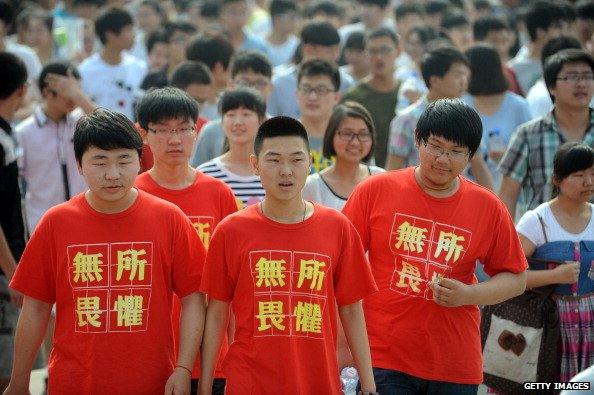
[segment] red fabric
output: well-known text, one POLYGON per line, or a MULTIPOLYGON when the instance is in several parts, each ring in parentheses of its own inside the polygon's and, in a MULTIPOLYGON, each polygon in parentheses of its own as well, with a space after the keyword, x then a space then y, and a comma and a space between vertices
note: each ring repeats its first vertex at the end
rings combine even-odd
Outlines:
POLYGON ((479 324, 480 317, 477 305, 452 308, 441 307, 432 300, 432 293, 427 285, 435 272, 468 284, 476 283, 474 272, 476 260, 484 263, 486 272, 491 276, 504 271, 519 273, 528 267, 512 221, 503 203, 491 192, 461 177, 459 190, 452 197, 439 199, 426 194, 418 185, 414 177, 414 167, 371 177, 356 188, 343 210, 356 227, 369 254, 371 268, 380 291, 364 300, 364 306, 372 356, 373 366, 399 371, 424 379, 469 384, 482 383, 482 361, 479 324), (417 244, 414 235, 422 235, 417 244))
MULTIPOLYGON (((140 172, 141 173, 145 172, 152 168, 154 163, 152 152, 147 144, 143 144, 141 157, 140 160, 141 167, 140 172)), ((203 126, 209 122, 207 118, 198 117, 195 125, 197 134, 199 134, 203 126)), ((136 129, 140 132, 141 129, 139 124, 135 123, 136 129)))
POLYGON ((334 210, 315 205, 314 215, 302 222, 295 224, 282 224, 272 221, 261 214, 259 205, 253 205, 224 219, 216 229, 209 249, 201 290, 212 298, 232 303, 236 321, 235 338, 229 349, 223 367, 227 378, 226 394, 341 394, 336 357, 336 306, 348 305, 360 300, 376 290, 359 238, 354 228, 344 216, 334 210), (312 316, 308 327, 297 317, 312 316), (276 318, 268 317, 267 307, 273 314, 278 311, 276 318))
POLYGON ((503 71, 505 76, 508 81, 509 85, 508 90, 521 96, 525 97, 527 95, 522 90, 517 79, 516 73, 513 69, 506 65, 503 65, 503 71))
MULTIPOLYGON (((207 250, 212 233, 219 222, 228 215, 237 211, 237 205, 232 190, 223 182, 196 170, 196 179, 192 185, 182 190, 173 190, 162 187, 155 182, 148 172, 143 173, 137 177, 135 185, 136 187, 162 199, 166 200, 180 207, 190 219, 207 250)), ((172 320, 176 345, 175 350, 177 351, 177 340, 179 336, 179 323, 181 308, 178 298, 174 297, 172 320)), ((221 352, 221 357, 215 373, 215 377, 224 378, 221 368, 221 364, 228 347, 226 337, 221 352)), ((200 378, 200 357, 198 354, 191 378, 200 378)))
POLYGON ((91 208, 82 194, 49 210, 42 218, 27 246, 10 286, 32 298, 56 305, 56 325, 54 335, 54 344, 49 363, 49 393, 64 394, 104 394, 108 393, 163 394, 165 384, 174 367, 173 335, 171 325, 171 303, 173 291, 181 298, 198 290, 205 255, 205 251, 188 218, 174 205, 139 190, 137 199, 130 208, 118 214, 102 214, 91 208), (92 256, 98 258, 98 265, 94 268, 92 256))

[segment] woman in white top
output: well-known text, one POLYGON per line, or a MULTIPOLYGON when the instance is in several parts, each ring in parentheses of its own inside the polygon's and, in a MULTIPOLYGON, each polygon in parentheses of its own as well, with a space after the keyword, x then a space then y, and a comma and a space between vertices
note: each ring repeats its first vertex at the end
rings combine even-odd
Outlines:
POLYGON ((553 266, 532 261, 527 272, 527 288, 534 288, 557 283, 553 296, 559 309, 561 333, 561 374, 560 381, 568 381, 580 371, 594 364, 594 222, 592 218, 593 206, 589 201, 594 194, 594 149, 582 143, 570 142, 560 147, 554 158, 553 182, 555 187, 553 199, 526 213, 516 225, 526 257, 538 258, 539 262, 557 262, 553 266))
POLYGON ((375 134, 374 124, 370 114, 365 108, 356 102, 349 101, 335 106, 325 133, 323 145, 323 156, 329 158, 335 156, 335 163, 320 172, 308 176, 305 186, 302 192, 304 199, 319 203, 326 206, 341 210, 352 192, 359 183, 371 175, 386 171, 378 167, 366 164, 372 157, 375 134))
POLYGON ((240 209, 259 202, 263 199, 265 193, 258 176, 254 175, 250 162, 250 156, 253 152, 254 141, 259 127, 266 117, 266 103, 256 90, 249 88, 239 88, 232 91, 226 91, 220 98, 219 106, 222 118, 222 127, 226 138, 225 147, 229 149, 221 155, 199 166, 198 169, 204 173, 225 182, 233 190, 240 209))

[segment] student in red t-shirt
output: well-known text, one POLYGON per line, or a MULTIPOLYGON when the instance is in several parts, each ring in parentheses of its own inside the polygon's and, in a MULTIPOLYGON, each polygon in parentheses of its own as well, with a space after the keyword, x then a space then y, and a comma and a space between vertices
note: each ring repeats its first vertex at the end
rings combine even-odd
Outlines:
POLYGON ((375 393, 371 364, 361 300, 376 290, 357 232, 348 219, 337 211, 302 200, 301 194, 311 163, 307 133, 301 123, 289 117, 277 117, 264 122, 259 128, 251 161, 255 173, 260 176, 266 194, 264 200, 224 219, 215 230, 209 250, 201 288, 210 297, 202 349, 201 394, 209 394, 215 361, 221 342, 230 303, 236 318, 235 337, 222 366, 227 379, 226 394, 341 394, 336 353, 336 319, 338 310, 355 363, 358 367, 363 394, 375 393))
MULTIPOLYGON (((237 211, 237 204, 232 190, 223 182, 192 168, 189 163, 196 137, 195 123, 198 115, 198 107, 194 99, 182 90, 170 87, 150 91, 142 97, 137 105, 137 116, 144 142, 151 148, 155 162, 151 169, 137 177, 135 186, 151 194, 173 203, 180 207, 189 218, 201 239, 205 248, 208 249, 212 233, 219 222, 228 215, 237 211)), ((221 371, 217 369, 213 386, 213 393, 222 395, 224 391, 225 381, 221 371)), ((192 393, 197 393, 200 370, 198 357, 192 372, 192 393)), ((174 330, 177 336, 179 321, 179 301, 174 297, 174 313, 172 317, 174 330)), ((221 355, 226 351, 224 346, 221 355)))
POLYGON ((16 335, 13 371, 7 394, 28 393, 31 367, 44 335, 52 304, 56 304, 56 320, 52 352, 49 361, 49 393, 64 394, 159 394, 188 393, 190 389, 190 373, 202 336, 205 308, 203 295, 198 292, 205 255, 205 250, 190 221, 177 206, 132 187, 138 172, 142 142, 133 125, 124 115, 98 108, 92 114, 82 117, 77 124, 73 140, 76 160, 89 190, 51 209, 42 217, 24 252, 10 286, 25 295, 16 335), (175 360, 171 318, 172 297, 174 293, 181 299, 180 347, 175 360))
POLYGON ((355 189, 343 210, 356 227, 368 252, 372 270, 380 291, 365 299, 364 307, 378 392, 384 394, 434 393, 453 394, 475 394, 482 379, 482 363, 478 305, 496 304, 519 294, 525 289, 527 264, 513 223, 503 203, 490 191, 462 177, 461 173, 480 145, 482 130, 480 118, 475 111, 458 100, 442 99, 429 104, 417 124, 415 137, 420 159, 418 167, 389 172, 368 178, 355 189), (483 263, 491 279, 479 284, 474 275, 476 260, 483 263))

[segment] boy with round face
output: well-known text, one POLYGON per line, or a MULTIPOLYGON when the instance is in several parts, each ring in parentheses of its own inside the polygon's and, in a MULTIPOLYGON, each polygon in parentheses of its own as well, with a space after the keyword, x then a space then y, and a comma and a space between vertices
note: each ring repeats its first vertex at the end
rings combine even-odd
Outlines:
POLYGON ((417 123, 415 136, 420 162, 419 166, 380 174, 369 178, 357 186, 342 210, 356 227, 367 251, 379 292, 365 299, 364 304, 375 376, 379 393, 415 393, 420 391, 431 393, 475 394, 483 378, 478 305, 497 304, 524 291, 526 261, 512 221, 503 203, 490 191, 461 177, 461 173, 480 146, 482 125, 477 112, 458 100, 442 99, 429 104, 417 123), (483 263, 490 279, 478 285, 474 273, 477 259, 483 263))
POLYGON ((346 218, 336 211, 303 200, 300 195, 311 165, 306 131, 298 121, 287 117, 275 117, 263 123, 259 129, 251 159, 253 170, 261 179, 266 195, 263 201, 228 217, 219 224, 211 243, 201 289, 210 296, 202 353, 201 394, 209 394, 215 360, 218 354, 230 303, 236 318, 235 340, 230 348, 223 366, 227 381, 226 394, 241 394, 247 392, 265 394, 340 393, 335 344, 337 308, 361 379, 363 393, 375 393, 375 388, 370 367, 369 353, 360 299, 374 292, 375 287, 356 232, 346 218), (320 234, 329 235, 330 239, 311 237, 320 234))
POLYGON ((78 121, 73 141, 78 168, 89 189, 50 210, 43 216, 27 246, 10 286, 25 295, 15 343, 15 359, 8 394, 28 392, 31 365, 44 335, 52 304, 56 304, 56 321, 53 348, 49 364, 49 393, 109 393, 116 389, 125 393, 166 394, 189 392, 191 368, 201 341, 204 319, 204 298, 198 291, 205 251, 190 221, 178 207, 132 187, 138 173, 142 142, 132 123, 122 114, 99 109, 78 121), (181 310, 179 352, 175 358, 171 320, 171 299, 174 292, 181 300, 181 310), (90 355, 94 358, 79 358, 90 355))
MULTIPOLYGON (((198 111, 196 103, 189 95, 179 89, 167 87, 150 91, 140 101, 137 106, 137 115, 144 141, 150 147, 154 160, 153 168, 137 177, 135 184, 138 188, 160 198, 175 204, 188 216, 206 249, 208 249, 214 229, 223 218, 237 210, 237 205, 232 191, 226 184, 191 167, 189 162, 197 134, 195 127, 198 111)), ((219 367, 215 375, 213 393, 222 394, 224 390, 224 377, 219 367)), ((172 316, 174 331, 178 335, 180 306, 178 299, 174 297, 174 312, 172 316)), ((200 370, 198 357, 196 363, 192 370, 192 392, 196 394, 200 370)), ((221 356, 225 354, 224 349, 221 356)))

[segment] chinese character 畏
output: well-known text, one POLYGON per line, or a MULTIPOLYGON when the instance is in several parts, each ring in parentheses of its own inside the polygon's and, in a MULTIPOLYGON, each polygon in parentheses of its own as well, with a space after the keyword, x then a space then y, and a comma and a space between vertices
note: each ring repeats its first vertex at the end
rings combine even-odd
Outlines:
POLYGON ((314 259, 307 260, 301 259, 300 264, 300 268, 298 281, 297 286, 300 289, 303 284, 304 280, 311 280, 309 288, 312 290, 321 290, 323 283, 325 275, 324 271, 319 269, 326 266, 325 262, 318 261, 314 259))
POLYGON ((439 239, 438 241, 436 250, 434 254, 434 258, 438 258, 443 251, 447 252, 445 259, 448 261, 454 256, 454 263, 458 260, 463 247, 463 246, 458 244, 458 241, 463 241, 465 240, 464 236, 458 236, 452 232, 448 232, 440 231, 439 239))
POLYGON ((117 299, 114 303, 114 309, 117 313, 117 326, 137 326, 142 325, 143 311, 143 296, 139 295, 118 295, 117 299))
POLYGON ((419 285, 420 285, 422 280, 419 268, 407 262, 403 261, 402 264, 402 270, 399 272, 400 276, 399 280, 396 286, 401 288, 406 287, 410 287, 414 292, 419 293, 420 291, 419 285), (405 284, 405 280, 407 280, 408 284, 405 284))
POLYGON ((101 314, 100 307, 100 298, 96 296, 92 297, 77 297, 76 302, 76 311, 78 319, 78 326, 83 326, 87 324, 87 323, 95 327, 99 327, 102 325, 98 320, 101 314))
POLYGON ((257 279, 256 286, 260 288, 263 282, 266 287, 275 286, 285 286, 285 280, 284 282, 285 274, 282 272, 286 269, 284 265, 286 263, 284 259, 278 260, 268 260, 263 257, 261 257, 256 264, 257 275, 257 279))
POLYGON ((427 229, 413 226, 407 221, 405 221, 399 226, 397 231, 398 235, 397 242, 395 246, 396 248, 400 248, 403 244, 405 251, 417 252, 419 253, 423 252, 424 242, 426 235, 427 229))
POLYGON ((296 331, 305 332, 321 333, 322 319, 321 309, 319 304, 299 301, 295 307, 294 312, 296 327, 296 331))
POLYGON ((94 254, 84 254, 79 251, 73 259, 74 273, 73 281, 77 283, 80 279, 84 282, 102 281, 102 275, 103 269, 98 266, 103 263, 101 259, 104 256, 100 253, 94 254))
POLYGON ((284 318, 283 311, 283 301, 272 301, 268 302, 264 301, 259 301, 259 305, 258 309, 259 314, 256 316, 259 320, 258 330, 263 331, 272 328, 272 326, 280 330, 284 330, 285 326, 283 323, 284 318), (266 322, 269 321, 270 323, 266 322))
POLYGON ((139 259, 139 257, 145 255, 146 253, 145 249, 139 250, 130 249, 123 251, 117 251, 117 272, 116 279, 118 282, 121 278, 124 270, 130 271, 129 276, 129 280, 132 281, 136 276, 139 281, 144 280, 145 274, 145 266, 147 262, 145 259, 139 259))

